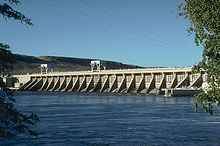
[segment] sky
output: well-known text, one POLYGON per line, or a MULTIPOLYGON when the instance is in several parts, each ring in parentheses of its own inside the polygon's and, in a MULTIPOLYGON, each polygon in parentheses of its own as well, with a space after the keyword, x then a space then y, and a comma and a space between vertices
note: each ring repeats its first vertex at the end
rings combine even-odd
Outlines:
POLYGON ((201 60, 202 46, 196 46, 194 42, 194 38, 193 34, 189 36, 186 30, 190 25, 189 21, 182 18, 177 18, 177 12, 176 8, 178 3, 174 0, 20 0, 20 4, 12 7, 21 12, 31 19, 33 26, 29 26, 21 23, 19 21, 0 19, 0 42, 9 44, 13 53, 35 56, 58 56, 107 60, 148 67, 154 66, 171 67, 182 67, 191 66, 197 63, 201 60))

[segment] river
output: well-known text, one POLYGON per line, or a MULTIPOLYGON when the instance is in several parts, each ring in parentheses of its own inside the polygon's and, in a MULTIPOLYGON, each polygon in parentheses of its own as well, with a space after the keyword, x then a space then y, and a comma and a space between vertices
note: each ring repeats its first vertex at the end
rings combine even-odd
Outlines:
POLYGON ((16 108, 23 113, 34 112, 39 116, 40 120, 36 127, 39 135, 37 138, 20 135, 10 139, 4 138, 0 138, 0 145, 96 145, 94 144, 103 145, 174 145, 220 145, 220 116, 216 116, 220 111, 220 107, 214 107, 217 113, 212 116, 200 110, 198 112, 194 112, 193 105, 194 97, 179 97, 167 98, 163 96, 134 94, 115 94, 93 93, 77 93, 55 92, 15 92, 14 97, 16 100, 16 108))

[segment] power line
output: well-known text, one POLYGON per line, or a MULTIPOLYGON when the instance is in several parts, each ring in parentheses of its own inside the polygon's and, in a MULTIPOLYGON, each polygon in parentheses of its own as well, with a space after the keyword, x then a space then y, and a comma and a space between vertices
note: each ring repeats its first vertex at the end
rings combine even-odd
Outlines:
MULTIPOLYGON (((57 3, 60 5, 61 5, 66 8, 74 12, 81 13, 79 14, 83 15, 87 17, 90 17, 97 21, 109 26, 116 28, 120 30, 122 30, 130 34, 131 34, 141 37, 147 37, 144 35, 140 34, 136 32, 131 31, 127 29, 126 29, 123 27, 118 26, 111 23, 107 23, 101 19, 98 18, 84 12, 77 9, 75 9, 71 7, 70 6, 63 3, 59 1, 55 0, 53 1, 57 3)), ((149 37, 146 39, 150 40, 155 41, 153 42, 169 45, 173 46, 171 47, 175 46, 179 48, 179 47, 183 47, 185 48, 192 49, 185 46, 186 45, 177 44, 166 42, 159 40, 153 39, 155 38, 149 38, 149 37)))
POLYGON ((131 26, 139 30, 144 31, 151 34, 161 38, 164 39, 168 40, 172 40, 172 41, 177 43, 180 44, 191 45, 184 42, 180 42, 171 38, 164 36, 160 34, 158 34, 154 32, 148 30, 144 28, 138 26, 134 24, 127 20, 123 19, 120 18, 113 15, 105 10, 104 10, 100 8, 96 7, 87 1, 85 0, 77 0, 84 4, 96 10, 97 11, 103 12, 102 13, 107 15, 113 18, 118 21, 122 22, 131 26))
POLYGON ((39 7, 47 10, 48 11, 55 13, 63 17, 65 17, 71 20, 82 24, 91 26, 99 30, 104 31, 106 32, 114 35, 117 36, 131 40, 142 43, 142 44, 149 45, 149 44, 160 47, 165 48, 172 50, 179 51, 184 51, 188 52, 184 49, 179 49, 163 45, 159 44, 155 44, 150 42, 148 42, 141 40, 137 39, 127 36, 123 35, 119 33, 114 32, 104 28, 98 26, 87 22, 85 22, 79 19, 71 17, 71 16, 65 14, 58 11, 44 6, 36 3, 32 3, 34 2, 32 1, 27 0, 29 3, 37 7, 39 7))

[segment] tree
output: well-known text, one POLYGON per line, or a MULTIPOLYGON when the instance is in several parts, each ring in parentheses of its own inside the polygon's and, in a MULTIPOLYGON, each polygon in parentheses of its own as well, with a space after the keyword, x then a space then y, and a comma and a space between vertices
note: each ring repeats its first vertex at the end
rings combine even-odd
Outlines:
POLYGON ((19 0, 6 0, 5 1, 4 3, 0 4, 0 14, 2 14, 3 18, 7 19, 5 20, 13 18, 15 20, 17 20, 21 22, 22 23, 23 23, 30 25, 34 25, 31 22, 31 20, 25 16, 25 15, 20 12, 17 11, 12 8, 9 4, 14 5, 12 4, 16 5, 20 3, 19 0), (9 2, 7 3, 6 3, 7 1, 9 2))
POLYGON ((194 71, 198 71, 205 70, 207 73, 207 81, 209 86, 209 90, 195 96, 194 106, 196 110, 198 103, 206 112, 213 113, 213 104, 217 103, 218 107, 220 103, 220 0, 184 0, 177 6, 179 11, 177 15, 182 16, 190 21, 191 25, 188 29, 189 34, 194 33, 195 35, 195 40, 196 45, 202 45, 203 47, 202 61, 198 63, 198 64, 194 66, 194 71))
MULTIPOLYGON (((17 111, 14 107, 15 99, 13 98, 13 94, 6 86, 2 80, 2 76, 3 77, 8 74, 8 69, 12 67, 12 66, 15 62, 13 58, 13 56, 10 50, 10 46, 6 44, 2 43, 0 43, 0 89, 2 90, 0 93, 0 137, 9 137, 14 136, 20 133, 27 133, 33 136, 37 136, 37 132, 36 132, 31 129, 39 120, 38 116, 36 114, 32 113, 32 114, 28 116, 21 113, 17 111)), ((19 12, 13 9, 9 4, 14 5, 20 4, 18 0, 5 0, 5 2, 4 3, 0 3, 0 13, 6 20, 12 18, 28 25, 32 25, 31 21, 26 16, 19 12)))
POLYGON ((6 44, 0 43, 0 75, 4 76, 8 74, 8 69, 12 67, 12 66, 15 62, 13 58, 13 56, 10 50, 9 51, 10 46, 6 44))

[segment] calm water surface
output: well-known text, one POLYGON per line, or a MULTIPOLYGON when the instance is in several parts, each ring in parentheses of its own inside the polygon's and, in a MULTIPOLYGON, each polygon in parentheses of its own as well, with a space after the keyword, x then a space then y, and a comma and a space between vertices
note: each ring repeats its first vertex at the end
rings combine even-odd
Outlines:
MULTIPOLYGON (((85 93, 30 92, 16 92, 15 95, 17 109, 25 113, 33 111, 40 117, 40 122, 38 123, 36 128, 39 134, 38 138, 32 138, 25 136, 19 136, 9 139, 0 138, 0 145, 84 145, 92 145, 96 144, 105 145, 164 145, 220 145, 220 116, 215 115, 211 116, 208 114, 200 111, 195 113, 193 109, 193 97, 184 97, 166 98, 161 96, 130 94, 107 94, 85 93)), ((219 108, 215 108, 219 114, 220 112, 219 108)))

